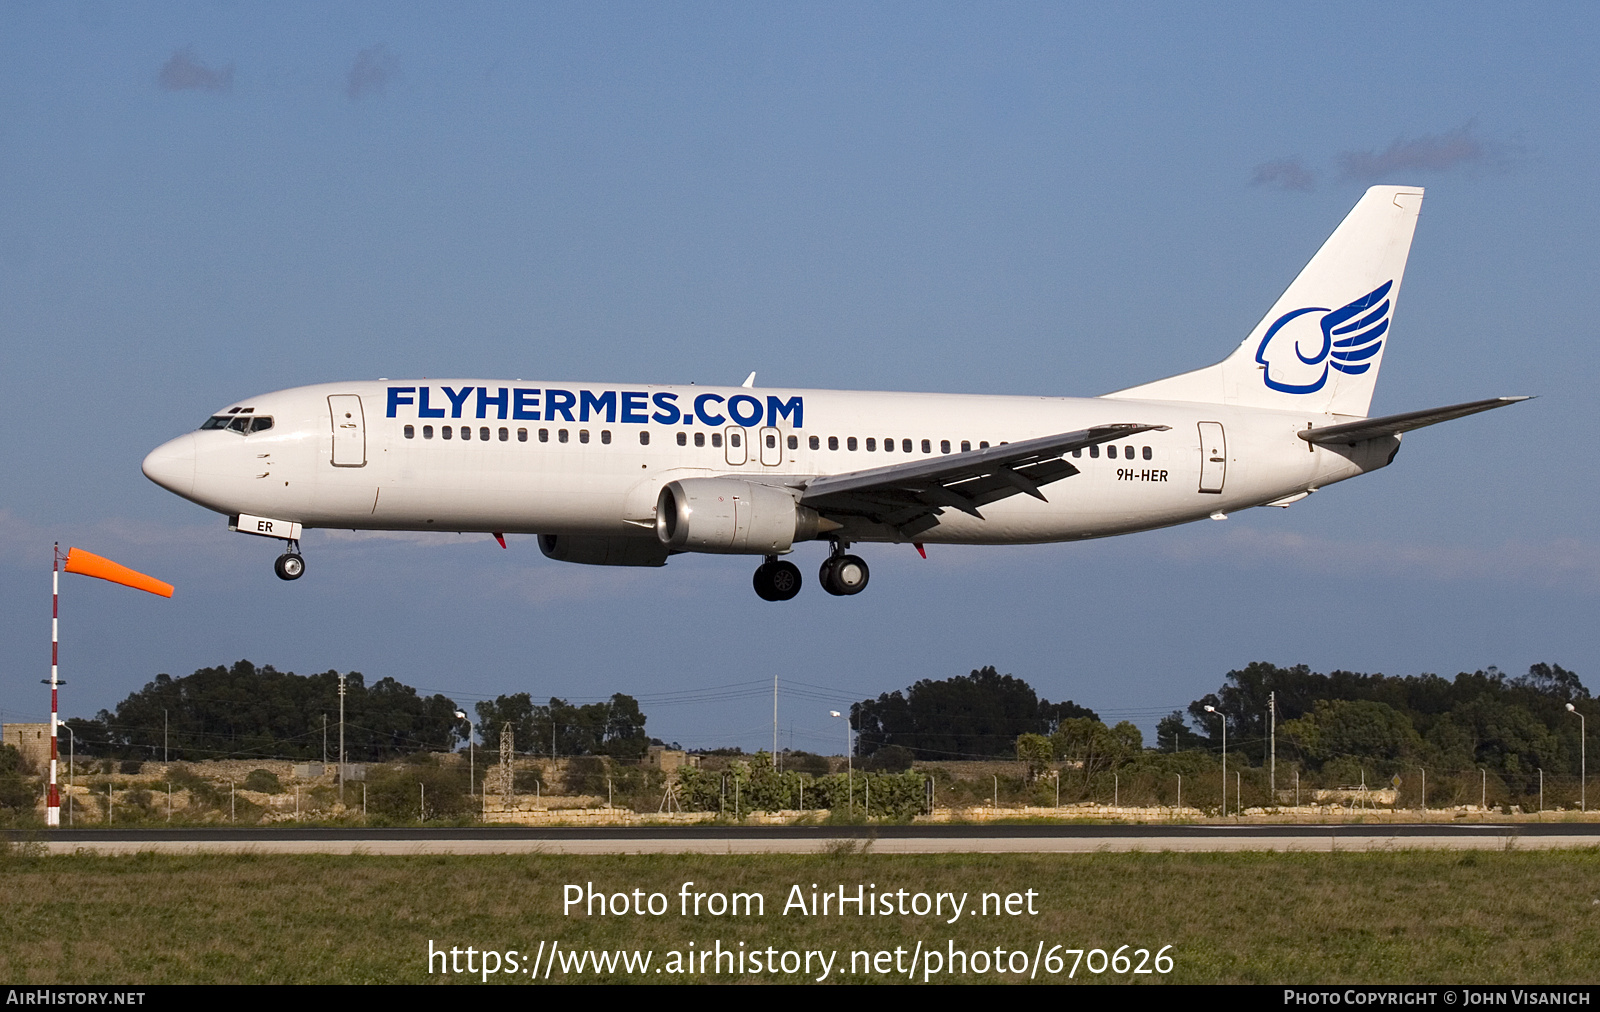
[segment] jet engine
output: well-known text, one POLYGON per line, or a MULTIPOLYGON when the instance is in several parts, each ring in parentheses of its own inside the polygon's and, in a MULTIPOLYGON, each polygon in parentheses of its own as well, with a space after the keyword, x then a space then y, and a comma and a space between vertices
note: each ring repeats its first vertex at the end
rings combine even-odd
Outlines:
POLYGON ((798 504, 797 490, 727 478, 691 478, 670 482, 659 493, 656 515, 656 533, 662 545, 672 550, 714 553, 772 555, 789 551, 794 542, 813 539, 822 531, 836 529, 839 525, 820 516, 816 511, 798 504))

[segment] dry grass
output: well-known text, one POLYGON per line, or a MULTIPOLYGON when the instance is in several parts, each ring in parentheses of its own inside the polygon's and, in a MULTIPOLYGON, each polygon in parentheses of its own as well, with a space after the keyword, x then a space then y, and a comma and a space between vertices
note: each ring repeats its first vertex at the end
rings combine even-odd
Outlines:
MULTIPOLYGON (((1404 852, 1348 854, 1166 854, 887 856, 840 848, 808 856, 462 857, 204 856, 48 857, 12 852, 0 857, 7 916, 0 923, 0 978, 25 983, 337 982, 378 983, 428 981, 427 945, 535 951, 541 940, 559 939, 563 948, 652 948, 659 967, 668 950, 722 943, 725 948, 838 949, 847 965, 850 951, 928 945, 1036 951, 1036 946, 1173 948, 1176 982, 1336 982, 1547 983, 1593 981, 1600 959, 1600 851, 1404 852), (928 916, 808 918, 780 913, 790 885, 967 892, 1038 890, 1038 916, 968 916, 951 926, 928 916), (562 886, 590 883, 609 892, 663 892, 674 904, 666 917, 563 917, 562 886), (677 916, 677 891, 686 880, 707 891, 761 891, 767 898, 765 917, 677 916)), ((883 979, 835 972, 834 980, 883 979)))

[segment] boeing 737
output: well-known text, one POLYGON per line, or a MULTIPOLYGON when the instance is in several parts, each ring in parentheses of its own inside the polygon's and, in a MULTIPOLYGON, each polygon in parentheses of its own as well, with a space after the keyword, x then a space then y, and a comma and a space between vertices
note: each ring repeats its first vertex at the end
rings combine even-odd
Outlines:
POLYGON ((535 534, 545 556, 570 563, 658 567, 684 551, 759 556, 754 589, 766 601, 790 600, 801 590, 801 570, 783 557, 804 541, 827 543, 818 581, 830 595, 851 596, 866 588, 870 568, 851 548, 872 543, 989 545, 1070 541, 1155 529, 1263 506, 1287 507, 1326 486, 1391 464, 1407 431, 1527 399, 1502 397, 1376 418, 1367 417, 1424 192, 1415 186, 1370 188, 1237 350, 1215 365, 1096 397, 997 396, 779 389, 689 386, 470 379, 379 380, 310 386, 245 398, 147 455, 142 471, 162 487, 227 517, 231 530, 287 542, 274 568, 284 581, 304 574, 300 539, 305 529, 474 532, 535 534))

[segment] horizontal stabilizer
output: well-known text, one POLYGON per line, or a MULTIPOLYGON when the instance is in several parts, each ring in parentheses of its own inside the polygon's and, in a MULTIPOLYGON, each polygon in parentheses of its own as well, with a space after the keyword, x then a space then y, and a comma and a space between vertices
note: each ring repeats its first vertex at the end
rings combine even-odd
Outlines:
POLYGON ((1352 444, 1370 439, 1393 435, 1530 399, 1527 395, 1493 398, 1449 406, 1410 412, 1309 429, 1296 433, 1300 438, 1314 444, 1352 444))

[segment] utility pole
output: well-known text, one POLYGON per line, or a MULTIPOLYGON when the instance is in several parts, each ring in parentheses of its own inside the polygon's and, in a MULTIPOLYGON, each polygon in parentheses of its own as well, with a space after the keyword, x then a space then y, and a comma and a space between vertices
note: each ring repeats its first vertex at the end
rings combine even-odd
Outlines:
POLYGON ((1270 740, 1271 755, 1269 779, 1269 787, 1272 797, 1274 807, 1276 804, 1275 777, 1275 719, 1276 715, 1275 702, 1275 689, 1269 695, 1270 740))
POLYGON ((338 675, 339 684, 338 688, 339 704, 339 749, 338 753, 339 769, 338 781, 339 785, 339 798, 342 806, 344 799, 343 791, 346 768, 345 737, 345 716, 346 674, 342 673, 338 675))
POLYGON ((773 739, 772 760, 775 771, 777 768, 778 756, 778 677, 775 673, 773 680, 773 739))
POLYGON ((507 720, 502 727, 499 746, 500 750, 500 770, 502 809, 509 810, 507 803, 508 798, 514 802, 514 773, 513 769, 514 747, 514 735, 511 723, 507 720))

